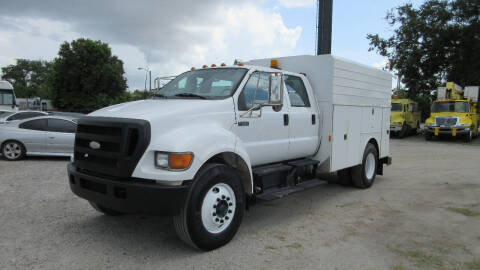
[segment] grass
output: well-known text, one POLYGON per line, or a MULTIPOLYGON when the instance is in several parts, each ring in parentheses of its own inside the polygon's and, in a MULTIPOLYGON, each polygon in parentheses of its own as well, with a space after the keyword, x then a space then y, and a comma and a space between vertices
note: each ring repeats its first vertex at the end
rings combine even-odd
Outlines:
POLYGON ((480 212, 475 211, 468 208, 456 207, 448 207, 447 210, 461 214, 462 214, 466 216, 471 217, 479 216, 480 214, 480 212))
MULTIPOLYGON (((402 256, 417 266, 421 268, 432 268, 437 269, 442 267, 443 263, 440 257, 434 255, 428 254, 420 250, 406 250, 392 249, 394 252, 402 256)), ((403 268, 398 268, 401 269, 403 268)))
POLYGON ((466 263, 465 264, 469 269, 474 270, 480 270, 480 259, 476 259, 466 263))

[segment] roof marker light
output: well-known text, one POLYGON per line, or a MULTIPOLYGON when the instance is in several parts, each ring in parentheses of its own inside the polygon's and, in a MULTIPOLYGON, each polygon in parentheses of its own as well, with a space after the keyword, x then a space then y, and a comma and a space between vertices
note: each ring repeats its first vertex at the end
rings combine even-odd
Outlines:
POLYGON ((216 64, 212 64, 211 67, 216 67, 216 64))
POLYGON ((270 62, 270 67, 275 69, 279 69, 278 62, 278 60, 274 59, 273 58, 270 62))
POLYGON ((244 66, 244 64, 242 62, 238 62, 237 65, 240 66, 244 66))
POLYGON ((195 67, 191 67, 191 71, 195 70, 196 68, 195 67))
POLYGON ((225 63, 221 63, 222 68, 223 67, 227 65, 225 63))
POLYGON ((207 65, 203 65, 202 68, 208 68, 208 66, 207 65))

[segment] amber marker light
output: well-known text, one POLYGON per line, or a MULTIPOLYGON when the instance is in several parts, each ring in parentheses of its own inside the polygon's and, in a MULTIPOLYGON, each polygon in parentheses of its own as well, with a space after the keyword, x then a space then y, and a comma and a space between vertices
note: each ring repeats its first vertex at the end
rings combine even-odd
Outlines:
POLYGON ((195 67, 191 67, 191 71, 195 70, 196 68, 195 67))
POLYGON ((193 154, 191 153, 171 153, 169 156, 169 168, 173 170, 181 170, 188 169, 190 166, 193 159, 193 154))
POLYGON ((270 62, 270 67, 275 69, 279 69, 278 60, 274 59, 273 58, 270 62))
POLYGON ((222 68, 223 67, 227 65, 225 63, 221 63, 222 68))
POLYGON ((203 65, 202 68, 208 68, 208 66, 207 65, 203 65))

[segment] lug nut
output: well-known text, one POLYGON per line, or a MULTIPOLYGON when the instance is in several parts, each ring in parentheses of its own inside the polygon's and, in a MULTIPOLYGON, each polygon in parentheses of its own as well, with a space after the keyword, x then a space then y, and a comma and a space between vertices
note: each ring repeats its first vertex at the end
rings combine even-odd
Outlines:
POLYGON ((220 198, 217 198, 217 202, 220 201, 220 198))
POLYGON ((213 216, 216 216, 216 214, 217 213, 213 212, 213 216))
POLYGON ((229 205, 230 206, 234 205, 230 202, 229 205))
POLYGON ((217 222, 219 222, 219 219, 217 218, 214 220, 217 222))
POLYGON ((227 220, 230 218, 227 216, 224 218, 227 220))
POLYGON ((225 195, 222 195, 222 199, 225 199, 225 195))
POLYGON ((228 210, 228 213, 232 213, 232 210, 228 210))
POLYGON ((229 201, 230 199, 230 197, 227 197, 226 200, 229 201))
POLYGON ((223 218, 221 221, 220 219, 220 223, 224 223, 224 222, 223 218))
POLYGON ((213 208, 216 208, 217 206, 218 205, 213 205, 213 208))

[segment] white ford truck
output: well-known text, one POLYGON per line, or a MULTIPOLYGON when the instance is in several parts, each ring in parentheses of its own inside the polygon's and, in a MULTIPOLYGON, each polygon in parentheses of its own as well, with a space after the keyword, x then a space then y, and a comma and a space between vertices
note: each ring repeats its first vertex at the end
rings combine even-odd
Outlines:
POLYGON ((94 208, 107 215, 133 213, 156 214, 173 216, 175 228, 180 238, 191 246, 203 250, 215 249, 229 242, 234 236, 241 223, 245 211, 258 197, 313 181, 320 172, 337 172, 340 177, 359 188, 369 188, 378 174, 383 174, 383 164, 390 164, 389 141, 391 94, 391 77, 389 73, 327 55, 319 56, 299 56, 254 60, 244 64, 196 69, 181 74, 158 91, 153 99, 120 104, 98 110, 79 120, 75 139, 74 156, 68 166, 70 188, 76 195, 89 201, 94 208))

